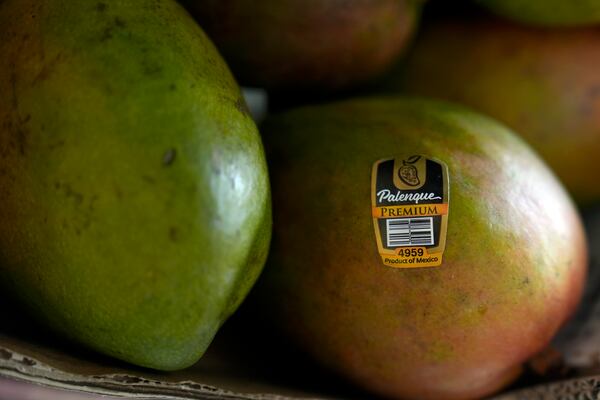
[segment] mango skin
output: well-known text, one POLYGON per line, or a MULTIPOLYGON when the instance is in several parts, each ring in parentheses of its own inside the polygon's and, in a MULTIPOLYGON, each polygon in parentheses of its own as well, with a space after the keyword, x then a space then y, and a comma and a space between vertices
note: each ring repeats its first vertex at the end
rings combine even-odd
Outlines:
POLYGON ((339 90, 361 84, 372 79, 387 70, 407 46, 418 21, 423 0, 352 0, 268 0, 258 1, 234 0, 182 0, 183 4, 188 8, 215 43, 242 84, 263 87, 277 91, 305 91, 326 92, 339 90))
POLYGON ((434 97, 462 103, 501 121, 521 135, 536 150, 555 172, 579 204, 585 206, 600 202, 600 186, 596 182, 596 172, 600 166, 598 155, 600 150, 600 76, 597 71, 600 64, 600 30, 593 28, 558 30, 525 27, 493 19, 456 18, 437 20, 424 27, 412 50, 403 63, 382 84, 389 93, 404 93, 434 97))
POLYGON ((513 0, 477 0, 478 3, 484 6, 497 14, 515 21, 533 25, 566 27, 575 26, 592 25, 600 22, 600 0, 580 0, 574 1, 552 0, 537 0, 533 1, 513 0))
POLYGON ((466 399, 482 397, 496 391, 515 379, 523 362, 543 348, 574 309, 580 297, 586 269, 587 251, 582 223, 570 199, 550 171, 520 139, 496 122, 458 106, 419 99, 371 98, 302 108, 269 118, 261 128, 270 169, 273 194, 274 230, 271 255, 255 292, 260 300, 260 308, 315 359, 365 388, 389 398, 416 399, 466 399), (450 190, 449 223, 443 264, 436 268, 395 269, 384 266, 377 251, 371 211, 371 169, 374 161, 399 154, 425 154, 443 160, 449 167, 450 190))
POLYGON ((270 236, 270 193, 263 147, 255 125, 248 115, 238 87, 213 45, 182 7, 168 0, 86 1, 48 0, 5 0, 0 6, 0 278, 0 285, 23 303, 37 318, 62 335, 104 353, 141 366, 170 371, 190 366, 201 356, 224 320, 236 309, 260 273, 267 253, 270 236))

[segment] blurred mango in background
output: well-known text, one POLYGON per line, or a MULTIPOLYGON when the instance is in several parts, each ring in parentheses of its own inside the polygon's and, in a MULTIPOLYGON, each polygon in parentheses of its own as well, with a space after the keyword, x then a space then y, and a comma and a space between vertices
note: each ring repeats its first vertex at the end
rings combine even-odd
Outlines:
POLYGON ((554 26, 570 26, 591 25, 600 23, 600 1, 596 0, 482 0, 477 0, 481 5, 498 14, 513 20, 535 25, 554 26))
POLYGON ((273 90, 297 90, 323 92, 351 87, 369 81, 386 70, 405 49, 417 24, 423 0, 326 0, 267 0, 263 1, 231 0, 182 0, 183 4, 188 8, 218 47, 242 85, 260 86, 273 90))
POLYGON ((597 182, 597 172, 600 168, 600 37, 600 30, 593 28, 551 29, 525 26, 480 15, 438 18, 428 21, 419 35, 411 52, 382 85, 386 92, 407 93, 449 100, 465 104, 503 122, 525 138, 540 154, 564 183, 579 204, 588 205, 600 201, 600 186, 597 182))

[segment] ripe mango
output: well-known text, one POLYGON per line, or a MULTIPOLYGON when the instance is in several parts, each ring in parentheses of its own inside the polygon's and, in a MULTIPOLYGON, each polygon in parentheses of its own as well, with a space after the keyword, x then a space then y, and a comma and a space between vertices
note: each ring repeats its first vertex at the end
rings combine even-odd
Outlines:
POLYGON ((52 0, 7 0, 0 3, 0 214, 0 285, 22 303, 39 320, 66 337, 104 353, 141 366, 171 371, 189 366, 201 356, 224 320, 237 308, 262 269, 270 236, 270 196, 263 146, 234 78, 212 44, 184 9, 172 0, 82 1, 52 0))
POLYGON ((231 67, 236 77, 245 85, 265 87, 277 91, 333 91, 361 84, 379 75, 388 69, 406 47, 418 22, 423 0, 266 0, 258 1, 234 0, 183 0, 182 2, 196 18, 214 41, 231 67))
POLYGON ((447 18, 433 22, 424 27, 405 63, 395 70, 384 85, 389 92, 401 92, 459 102, 492 116, 522 135, 552 168, 579 204, 587 206, 600 201, 600 185, 596 184, 596 172, 600 166, 598 155, 600 151, 600 64, 600 32, 597 28, 550 29, 526 27, 495 19, 479 18, 447 18))
POLYGON ((256 292, 266 316, 283 326, 283 330, 318 361, 367 389, 390 398, 415 399, 467 399, 483 397, 507 385, 518 376, 523 362, 546 346, 559 327, 573 311, 581 295, 588 251, 581 222, 573 203, 555 177, 521 139, 492 120, 454 104, 405 98, 370 98, 301 108, 270 117, 261 128, 270 166, 273 195, 274 232, 271 256, 256 292), (384 266, 377 247, 371 212, 371 170, 376 160, 411 154, 437 158, 449 167, 449 203, 446 247, 440 267, 403 269, 384 266))

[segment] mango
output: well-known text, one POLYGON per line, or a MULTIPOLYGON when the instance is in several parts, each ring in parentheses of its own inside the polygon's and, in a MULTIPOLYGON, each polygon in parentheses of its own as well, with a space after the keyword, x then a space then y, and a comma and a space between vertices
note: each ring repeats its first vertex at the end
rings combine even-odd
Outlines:
POLYGON ((276 91, 296 91, 326 92, 344 89, 365 83, 387 70, 407 46, 416 27, 424 0, 353 0, 266 0, 254 2, 242 0, 181 0, 213 39, 235 74, 243 85, 264 87, 276 91))
POLYGON ((223 322, 238 307, 264 266, 270 235, 270 194, 263 145, 236 83, 214 46, 183 8, 171 0, 125 0, 66 1, 7 0, 0 3, 0 269, 0 286, 26 307, 33 317, 64 337, 98 351, 141 366, 170 371, 189 366, 200 358, 223 322))
POLYGON ((518 0, 477 0, 478 3, 496 13, 509 19, 527 24, 546 26, 554 26, 561 27, 591 25, 596 24, 600 22, 600 0, 583 0, 573 1, 551 0, 530 0, 526 1, 518 0))
POLYGON ((600 31, 594 28, 583 28, 556 30, 525 27, 499 20, 482 18, 446 18, 433 21, 425 27, 405 61, 396 68, 383 83, 386 92, 429 96, 462 103, 497 119, 519 133, 536 150, 555 172, 580 205, 588 206, 600 201, 600 185, 596 184, 596 172, 600 166, 597 155, 600 151, 600 76, 597 72, 600 62, 600 31))
MULTIPOLYGON (((495 121, 460 106, 431 100, 385 97, 357 99, 300 108, 270 117, 261 128, 270 166, 273 197, 274 229, 271 257, 256 289, 262 319, 274 321, 299 347, 327 367, 363 387, 388 398, 411 399, 468 399, 486 396, 509 384, 519 375, 522 363, 546 346, 561 325, 574 310, 580 298, 586 270, 587 250, 581 220, 572 202, 556 178, 522 140, 495 121), (377 160, 407 155, 424 155, 439 160, 448 166, 449 202, 446 243, 441 266, 428 268, 397 268, 384 266, 378 251, 372 217, 372 167, 377 160)), ((410 157, 404 165, 417 165, 418 157, 410 157)))

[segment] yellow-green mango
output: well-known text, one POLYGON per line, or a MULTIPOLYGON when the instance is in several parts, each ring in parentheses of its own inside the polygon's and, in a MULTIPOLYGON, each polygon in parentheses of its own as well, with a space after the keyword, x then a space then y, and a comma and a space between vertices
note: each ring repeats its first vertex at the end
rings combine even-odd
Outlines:
POLYGON ((494 121, 462 107, 434 101, 396 98, 355 99, 301 108, 270 117, 261 128, 267 151, 273 191, 274 234, 270 260, 256 290, 263 311, 318 361, 361 386, 391 399, 470 399, 486 396, 512 382, 519 373, 523 362, 546 346, 560 325, 571 315, 580 297, 586 269, 587 250, 584 233, 578 213, 560 183, 534 153, 518 137, 494 121), (371 173, 374 162, 391 157, 422 154, 443 161, 449 170, 449 204, 446 249, 440 267, 399 269, 383 265, 376 241, 371 210, 371 173))
POLYGON ((0 286, 22 302, 35 317, 66 337, 104 353, 138 365, 158 369, 173 370, 189 366, 201 357, 222 323, 238 306, 261 271, 270 239, 270 196, 262 143, 238 87, 217 51, 191 17, 173 0, 46 0, 5 0, 0 5, 0 286))

